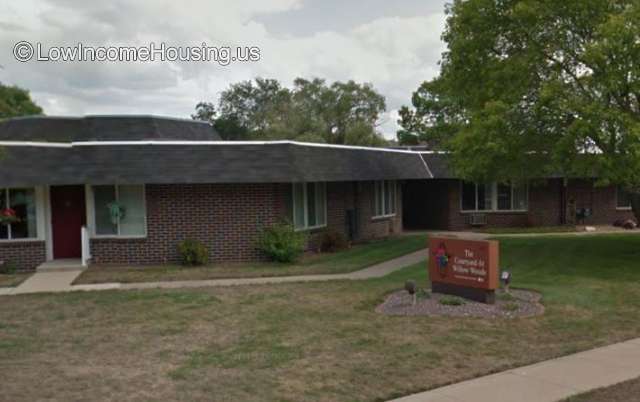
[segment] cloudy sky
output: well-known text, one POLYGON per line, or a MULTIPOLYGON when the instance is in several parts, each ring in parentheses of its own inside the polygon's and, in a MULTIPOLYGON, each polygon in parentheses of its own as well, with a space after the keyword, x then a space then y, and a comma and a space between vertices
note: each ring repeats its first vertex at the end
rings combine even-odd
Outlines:
POLYGON ((444 48, 440 35, 444 27, 444 0, 244 0, 140 1, 118 0, 101 1, 73 0, 0 0, 0 82, 18 85, 28 89, 48 115, 113 114, 153 114, 188 117, 199 100, 216 101, 220 92, 231 83, 259 76, 278 79, 289 86, 295 77, 321 77, 330 81, 351 79, 370 83, 387 98, 388 112, 383 118, 382 130, 389 139, 395 136, 397 109, 410 101, 411 94, 421 82, 434 76, 439 68, 437 63, 444 48), (86 46, 142 46, 164 42, 168 46, 200 46, 204 42, 209 46, 257 46, 260 50, 260 61, 221 65, 215 62, 50 62, 42 61, 18 62, 13 55, 14 44, 25 40, 35 45, 39 42, 45 56, 51 47, 74 46, 79 42, 86 46))

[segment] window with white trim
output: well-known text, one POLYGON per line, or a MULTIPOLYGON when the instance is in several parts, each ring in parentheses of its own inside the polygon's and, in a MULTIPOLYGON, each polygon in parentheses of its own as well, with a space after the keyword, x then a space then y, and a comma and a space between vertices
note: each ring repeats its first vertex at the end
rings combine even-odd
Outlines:
POLYGON ((297 230, 305 230, 318 228, 326 226, 327 218, 326 183, 319 182, 315 183, 294 183, 292 191, 293 195, 293 216, 294 228, 297 230))
POLYGON ((34 188, 22 188, 4 189, 0 188, 0 214, 4 215, 0 223, 0 240, 30 239, 34 239, 38 238, 37 220, 36 193, 34 188))
POLYGON ((631 209, 631 198, 629 193, 622 187, 618 186, 617 189, 617 193, 616 208, 619 209, 631 209))
POLYGON ((134 237, 141 237, 146 235, 146 217, 145 194, 144 185, 98 185, 92 187, 94 210, 94 231, 96 236, 111 236, 134 237))
POLYGON ((479 184, 463 181, 461 184, 461 210, 465 212, 498 211, 528 211, 528 188, 526 184, 495 183, 479 184))
POLYGON ((394 216, 396 213, 396 182, 384 180, 385 181, 378 181, 374 182, 374 218, 394 216))

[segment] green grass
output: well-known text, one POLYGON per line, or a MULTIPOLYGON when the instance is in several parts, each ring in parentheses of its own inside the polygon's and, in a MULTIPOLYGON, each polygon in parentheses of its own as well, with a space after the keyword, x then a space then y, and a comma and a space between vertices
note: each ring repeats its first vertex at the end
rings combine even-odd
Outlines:
POLYGON ((528 318, 401 317, 380 315, 373 310, 390 293, 403 287, 406 280, 414 279, 420 287, 428 286, 425 261, 381 278, 363 281, 339 281, 239 287, 163 290, 84 292, 3 297, 0 307, 0 375, 3 380, 3 398, 10 401, 53 400, 82 400, 89 393, 93 399, 134 400, 381 401, 486 374, 640 336, 640 236, 630 235, 557 236, 500 239, 502 265, 513 271, 513 288, 532 288, 542 292, 545 315, 528 318))
POLYGON ((550 226, 520 227, 498 228, 493 228, 479 229, 476 231, 482 233, 495 234, 534 234, 557 233, 566 233, 577 232, 578 230, 576 226, 568 225, 561 226, 550 226))
POLYGON ((27 279, 31 274, 29 273, 16 273, 14 274, 0 274, 0 287, 16 287, 27 279))
POLYGON ((627 381, 607 387, 601 388, 565 399, 563 402, 628 402, 637 401, 640 397, 640 377, 632 380, 627 381))
POLYGON ((316 274, 331 274, 351 272, 357 270, 425 248, 427 244, 426 236, 419 235, 399 236, 377 241, 356 245, 347 250, 331 253, 320 254, 303 257, 299 262, 291 264, 265 263, 231 264, 216 264, 200 267, 185 267, 178 265, 169 265, 147 266, 142 267, 95 265, 91 267, 75 280, 74 284, 83 284, 113 282, 129 283, 137 282, 214 279, 221 278, 234 278, 280 276, 316 274))

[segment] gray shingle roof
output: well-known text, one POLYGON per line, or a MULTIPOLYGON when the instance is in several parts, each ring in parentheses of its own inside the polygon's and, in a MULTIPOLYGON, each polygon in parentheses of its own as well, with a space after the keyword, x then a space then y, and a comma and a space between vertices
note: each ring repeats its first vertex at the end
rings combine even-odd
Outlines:
POLYGON ((0 187, 43 185, 127 183, 237 183, 327 181, 355 181, 389 179, 419 179, 432 177, 419 153, 397 150, 298 143, 289 141, 257 142, 223 142, 210 125, 193 121, 143 116, 90 116, 79 118, 30 117, 0 121, 0 187))
POLYGON ((28 141, 51 142, 92 141, 123 141, 146 140, 162 141, 169 140, 196 141, 213 141, 221 139, 217 132, 207 123, 188 120, 151 116, 106 116, 64 117, 35 116, 11 119, 0 121, 0 141, 28 141))
POLYGON ((443 153, 422 153, 422 156, 425 162, 428 166, 434 178, 439 179, 454 179, 456 178, 452 170, 449 165, 448 160, 448 155, 443 153))
POLYGON ((166 143, 115 145, 85 145, 77 144, 72 147, 4 146, 4 156, 0 161, 0 187, 51 184, 157 183, 233 183, 320 181, 351 181, 389 179, 422 179, 430 176, 419 154, 388 151, 306 145, 297 143, 281 142, 259 144, 230 142, 205 144, 166 143))

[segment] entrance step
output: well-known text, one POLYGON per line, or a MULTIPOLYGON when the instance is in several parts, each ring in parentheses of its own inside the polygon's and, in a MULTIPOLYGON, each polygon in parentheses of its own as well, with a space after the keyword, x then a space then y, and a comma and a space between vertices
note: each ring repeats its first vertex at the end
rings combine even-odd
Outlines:
POLYGON ((58 260, 48 261, 37 267, 37 272, 59 272, 72 271, 83 270, 87 267, 83 267, 80 259, 56 259, 58 260))

